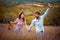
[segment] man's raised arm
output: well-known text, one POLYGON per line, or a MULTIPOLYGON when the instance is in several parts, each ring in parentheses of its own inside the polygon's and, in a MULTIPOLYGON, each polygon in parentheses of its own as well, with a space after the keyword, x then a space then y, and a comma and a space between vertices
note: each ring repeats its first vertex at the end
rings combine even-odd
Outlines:
POLYGON ((48 3, 48 7, 44 14, 41 16, 45 18, 46 16, 49 12, 53 6, 52 7, 50 3, 48 3))
POLYGON ((50 9, 49 7, 48 7, 44 14, 41 16, 45 18, 48 13, 49 13, 50 9))

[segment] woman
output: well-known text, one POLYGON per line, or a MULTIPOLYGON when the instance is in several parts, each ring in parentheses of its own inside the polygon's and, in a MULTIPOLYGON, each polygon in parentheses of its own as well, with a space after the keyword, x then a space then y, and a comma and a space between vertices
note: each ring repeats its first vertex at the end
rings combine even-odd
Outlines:
POLYGON ((11 22, 9 23, 17 24, 17 26, 15 30, 16 32, 20 32, 23 36, 24 33, 23 26, 26 26, 26 22, 24 12, 20 12, 22 13, 19 13, 19 17, 13 22, 11 22))

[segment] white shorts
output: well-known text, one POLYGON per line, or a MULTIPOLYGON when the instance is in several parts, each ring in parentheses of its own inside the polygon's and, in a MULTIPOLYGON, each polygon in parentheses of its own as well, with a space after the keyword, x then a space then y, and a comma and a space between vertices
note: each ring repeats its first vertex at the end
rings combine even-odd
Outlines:
POLYGON ((44 38, 44 32, 36 32, 36 40, 43 40, 44 38))

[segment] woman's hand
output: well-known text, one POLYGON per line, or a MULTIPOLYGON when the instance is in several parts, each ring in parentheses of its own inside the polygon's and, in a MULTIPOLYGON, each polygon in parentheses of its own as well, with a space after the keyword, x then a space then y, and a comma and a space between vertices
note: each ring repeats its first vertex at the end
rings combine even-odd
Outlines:
POLYGON ((28 25, 26 25, 26 29, 28 30, 28 25))
POLYGON ((30 32, 32 31, 30 30, 28 25, 27 24, 26 29, 30 32))
POLYGON ((28 29, 29 32, 31 32, 31 29, 28 29))
POLYGON ((10 23, 13 23, 11 20, 10 23))

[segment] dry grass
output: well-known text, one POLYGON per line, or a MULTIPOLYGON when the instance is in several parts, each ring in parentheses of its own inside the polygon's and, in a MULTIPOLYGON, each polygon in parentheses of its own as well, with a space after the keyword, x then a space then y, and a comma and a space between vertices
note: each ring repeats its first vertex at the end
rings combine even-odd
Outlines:
MULTIPOLYGON (((2 24, 4 25, 0 24, 0 40, 36 40, 36 37, 34 29, 35 31, 34 27, 33 30, 30 32, 27 30, 24 31, 24 39, 19 32, 17 33, 11 30, 12 31, 7 30, 7 26, 4 24, 2 24)), ((44 40, 60 40, 60 27, 56 26, 57 27, 51 26, 45 26, 45 27, 44 40)))

